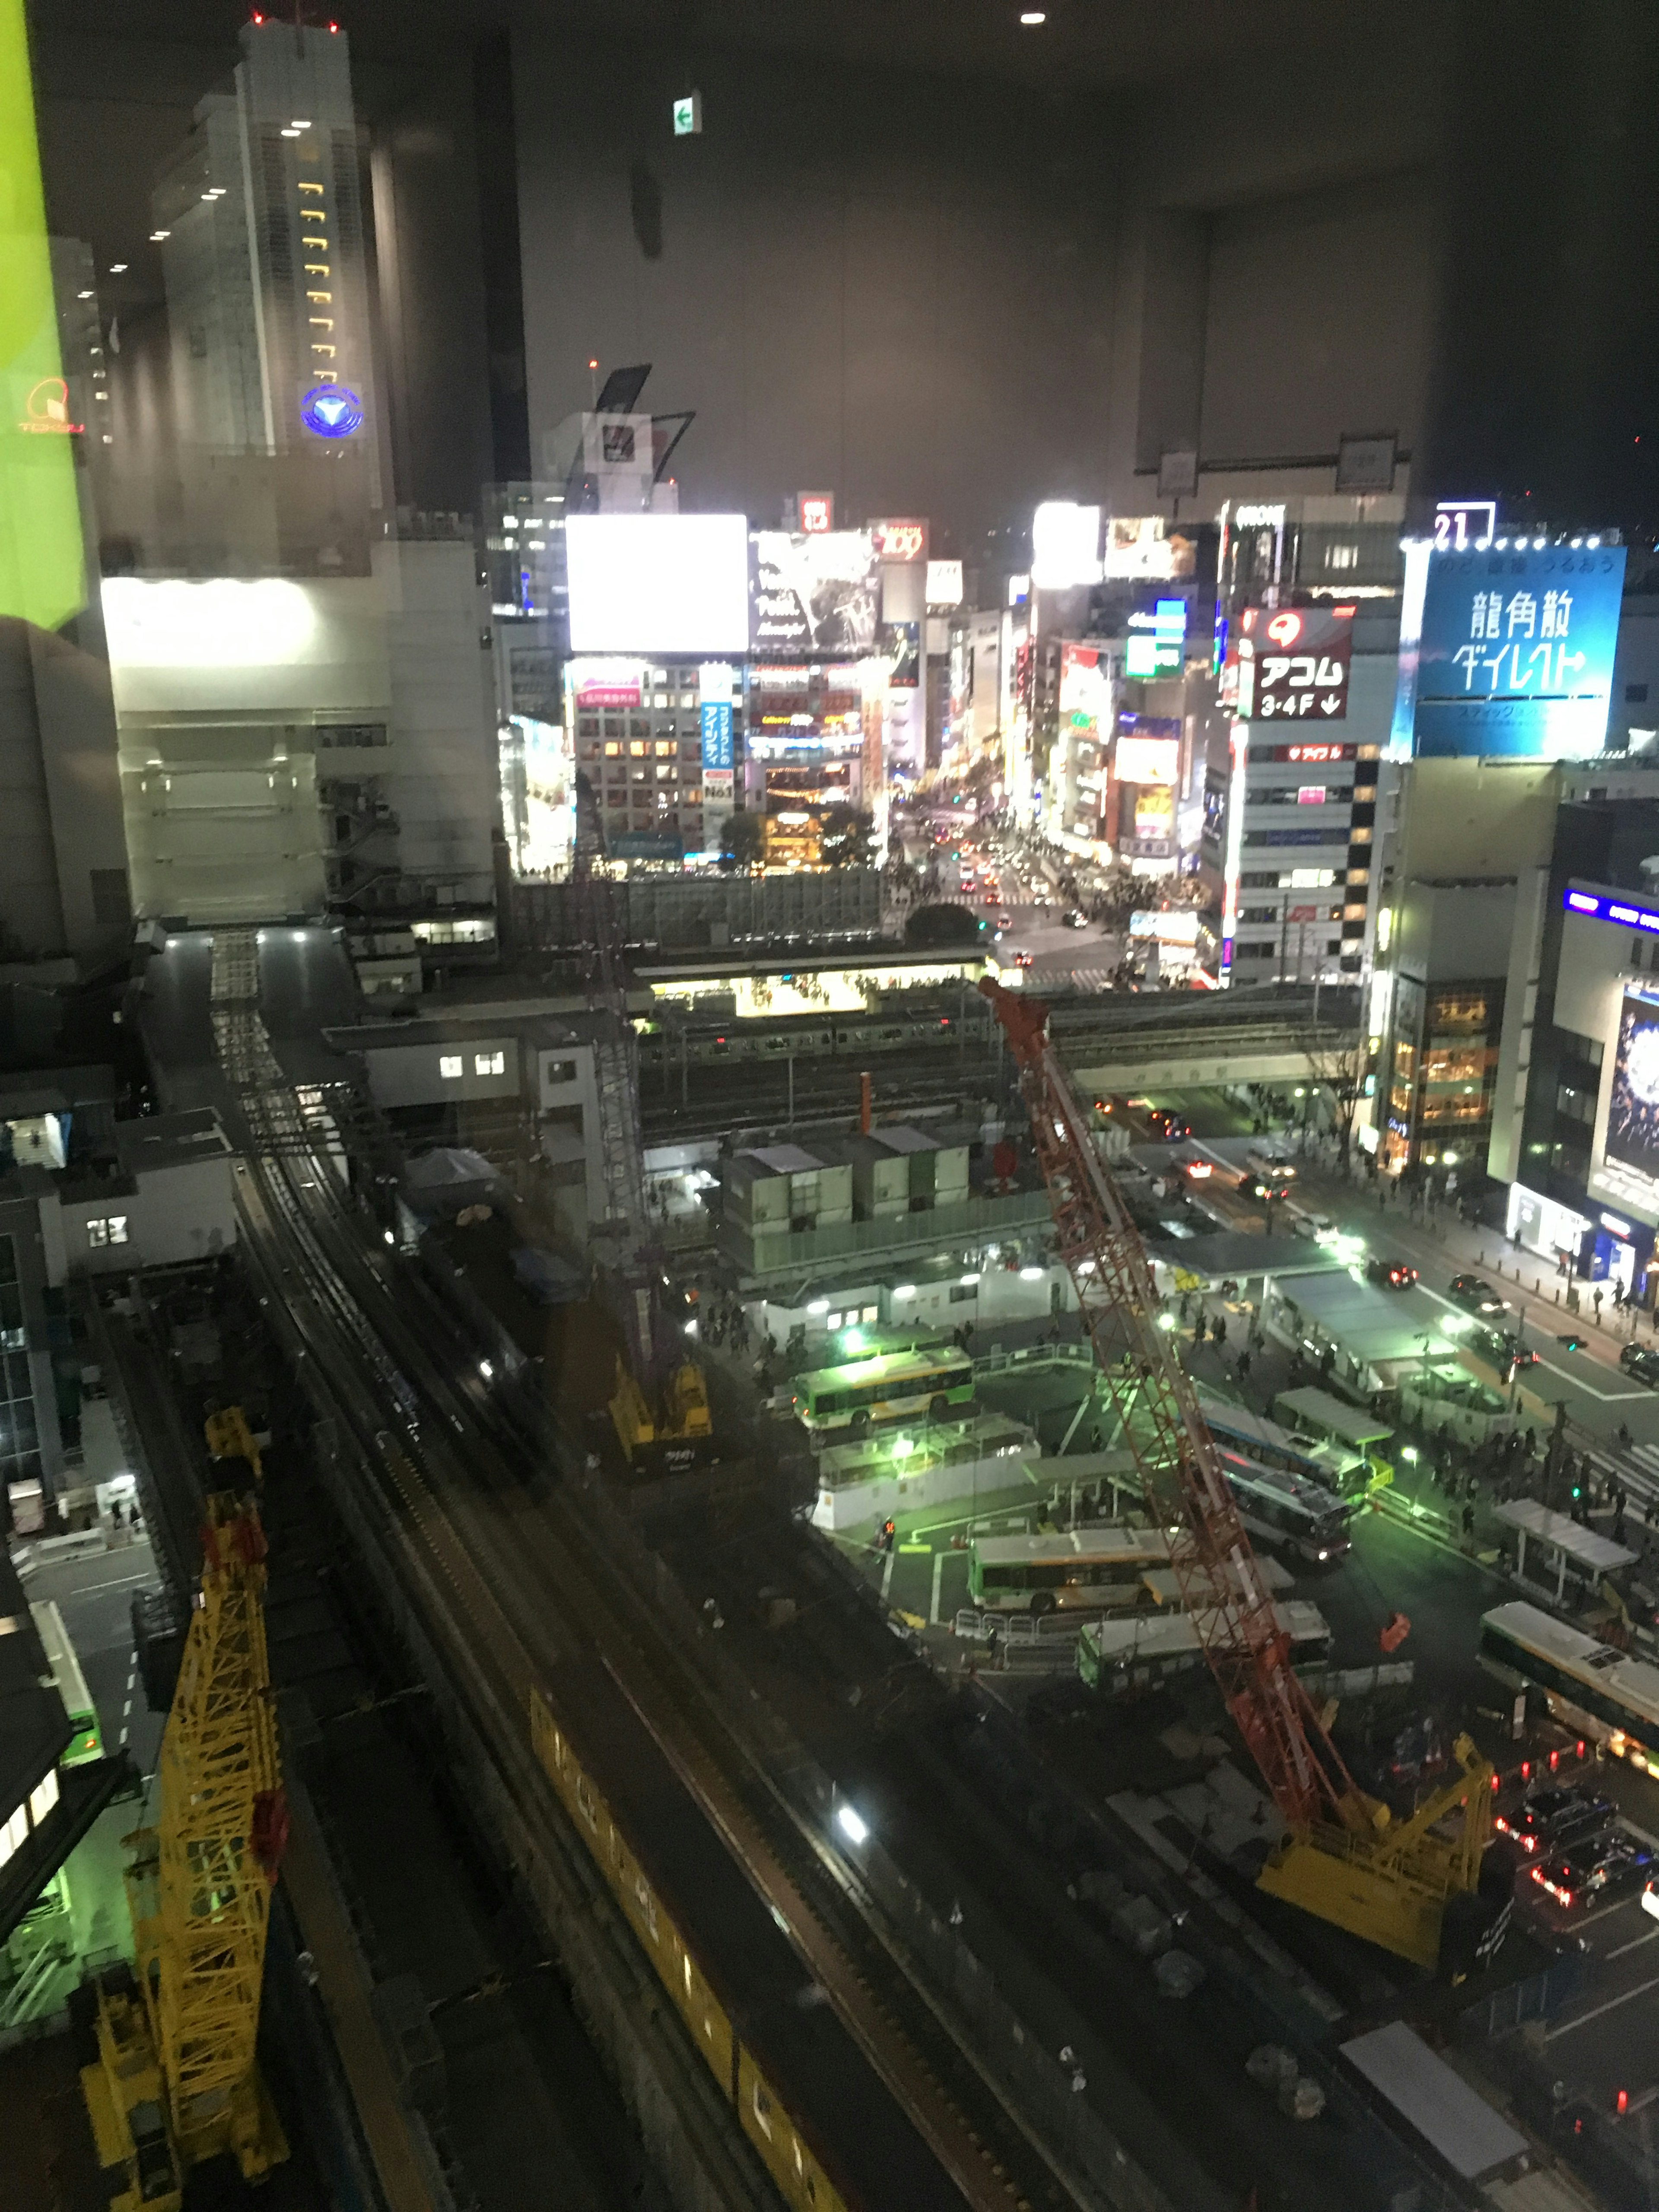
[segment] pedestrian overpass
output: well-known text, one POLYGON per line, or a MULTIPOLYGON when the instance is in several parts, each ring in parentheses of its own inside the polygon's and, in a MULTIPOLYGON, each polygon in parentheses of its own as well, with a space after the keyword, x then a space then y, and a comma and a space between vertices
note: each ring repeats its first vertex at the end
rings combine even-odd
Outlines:
POLYGON ((1316 1068, 1355 1044, 1359 994, 1352 989, 1308 989, 1291 987, 1194 995, 1154 994, 1053 1001, 1050 1033, 1079 1091, 1091 1093, 1212 1087, 1237 1083, 1303 1084, 1319 1079, 1316 1068))

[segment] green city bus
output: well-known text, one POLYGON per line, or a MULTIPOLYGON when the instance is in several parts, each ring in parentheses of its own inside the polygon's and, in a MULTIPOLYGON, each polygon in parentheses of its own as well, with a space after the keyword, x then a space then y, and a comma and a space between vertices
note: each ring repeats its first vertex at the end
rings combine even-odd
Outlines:
POLYGON ((60 1756, 59 1765, 66 1767, 102 1758, 103 1747, 97 1715, 79 1662, 56 1601, 33 1602, 30 1612, 46 1655, 50 1673, 76 1735, 60 1756))
POLYGON ((807 1373, 799 1378, 793 1391, 793 1411, 810 1433, 826 1433, 842 1429, 860 1435, 874 1423, 892 1419, 945 1419, 972 1404, 975 1388, 972 1360, 953 1344, 944 1343, 873 1356, 807 1373))

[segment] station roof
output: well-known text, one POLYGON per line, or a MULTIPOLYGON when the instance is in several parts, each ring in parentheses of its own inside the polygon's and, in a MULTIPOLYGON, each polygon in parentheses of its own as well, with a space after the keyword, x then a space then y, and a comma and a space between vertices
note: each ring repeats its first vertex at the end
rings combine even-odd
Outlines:
POLYGON ((1455 1358, 1457 1348, 1457 1320, 1445 1305, 1419 1288, 1389 1291, 1357 1277, 1346 1267, 1326 1272, 1278 1273, 1274 1287, 1310 1321, 1315 1321, 1350 1354, 1368 1364, 1422 1359, 1425 1334, 1431 1360, 1455 1358))
POLYGON ((1222 1231, 1212 1235, 1178 1238, 1162 1235, 1155 1226, 1144 1233, 1151 1255, 1168 1267, 1186 1270, 1206 1282, 1232 1277, 1241 1280, 1266 1274, 1279 1275, 1292 1271, 1343 1271, 1346 1264, 1327 1249, 1295 1235, 1258 1235, 1246 1231, 1222 1231))
POLYGON ((1134 1485, 1140 1480, 1137 1462, 1133 1453, 1123 1448, 1049 1457, 1032 1455, 1023 1462, 1027 1479, 1043 1487, 1059 1483, 1067 1486, 1092 1486, 1104 1480, 1134 1485))
POLYGON ((230 1149, 216 1115, 211 1109, 199 1108, 169 1114, 144 1116, 115 1124, 117 1152, 122 1170, 129 1176, 221 1157, 230 1149))
POLYGON ((1407 2025, 1396 2021, 1341 2045, 1339 2054, 1465 2179, 1471 2180, 1503 2165, 1528 2149, 1528 2142, 1407 2025))
POLYGON ((1496 1517, 1592 1573, 1604 1574, 1635 1562, 1638 1553, 1533 1499, 1520 1499, 1497 1506, 1496 1517))

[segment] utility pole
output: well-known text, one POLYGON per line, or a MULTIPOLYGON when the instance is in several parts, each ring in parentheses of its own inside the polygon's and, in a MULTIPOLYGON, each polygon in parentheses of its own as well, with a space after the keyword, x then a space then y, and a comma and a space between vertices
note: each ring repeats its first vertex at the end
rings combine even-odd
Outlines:
POLYGON ((1556 1402, 1554 1425, 1547 1446, 1544 1469, 1543 1503, 1551 1510, 1559 1510, 1558 1501, 1563 1465, 1567 1449, 1565 1437, 1566 1401, 1562 1400, 1556 1402))

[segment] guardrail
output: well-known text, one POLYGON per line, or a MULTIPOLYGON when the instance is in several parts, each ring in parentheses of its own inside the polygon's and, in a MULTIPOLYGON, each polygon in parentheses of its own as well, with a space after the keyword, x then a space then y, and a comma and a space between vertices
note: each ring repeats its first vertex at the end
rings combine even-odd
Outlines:
POLYGON ((975 1355, 973 1361, 975 1376, 1001 1374, 1018 1368, 1056 1364, 1095 1367, 1095 1358, 1091 1346, 1065 1340, 1044 1341, 1005 1352, 994 1350, 984 1355, 975 1355))

